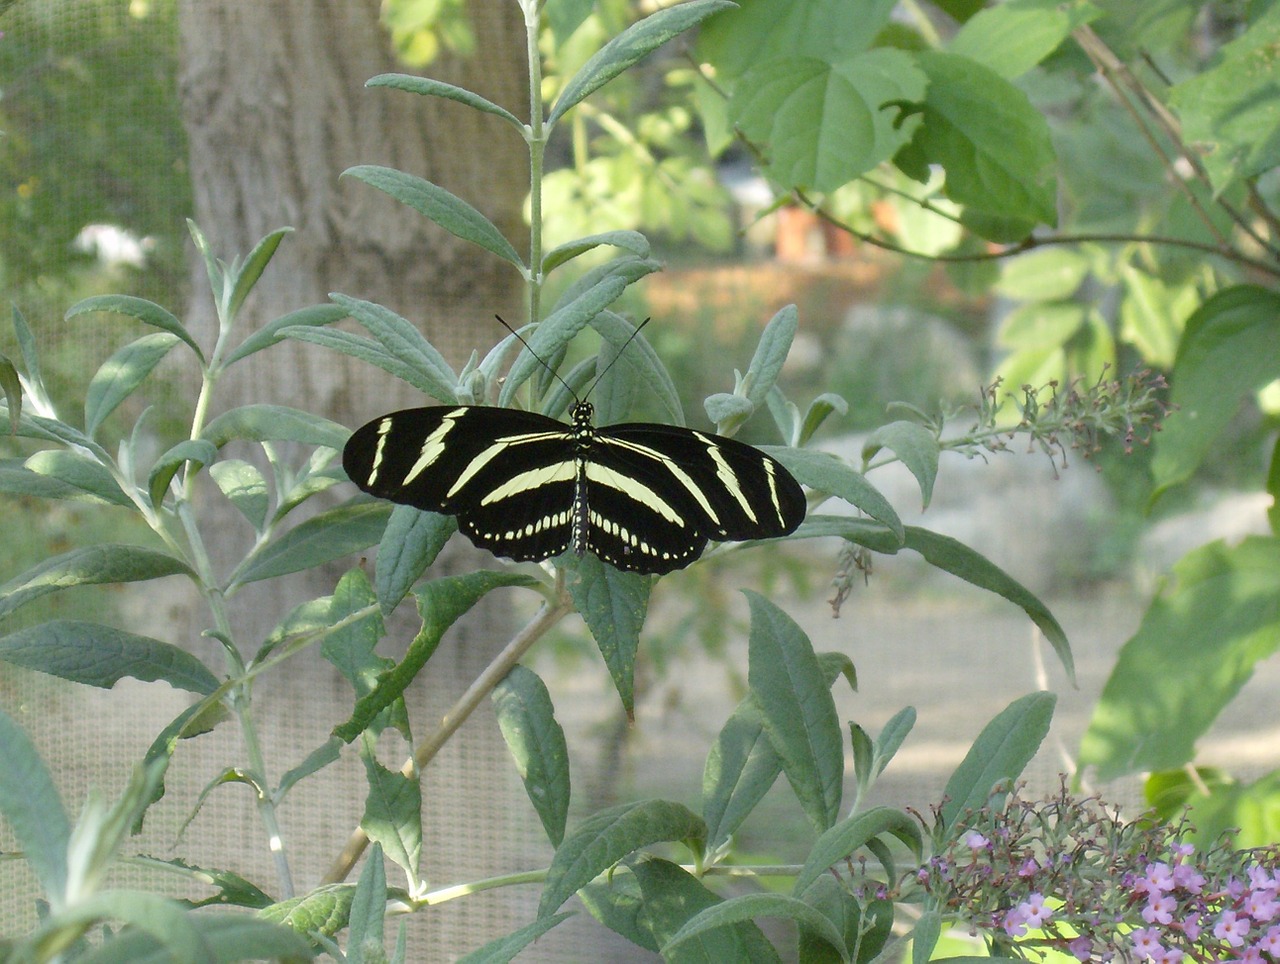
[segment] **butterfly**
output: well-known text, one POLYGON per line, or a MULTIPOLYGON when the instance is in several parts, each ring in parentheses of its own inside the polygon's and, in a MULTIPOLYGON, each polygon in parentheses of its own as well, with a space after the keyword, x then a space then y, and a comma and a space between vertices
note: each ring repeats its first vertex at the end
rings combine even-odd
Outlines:
POLYGON ((355 431, 343 450, 343 466, 351 480, 368 494, 422 509, 456 516, 459 528, 476 545, 517 561, 543 561, 569 551, 588 553, 621 570, 658 575, 685 567, 701 555, 708 542, 772 538, 792 533, 805 517, 806 501, 799 483, 772 457, 744 443, 710 433, 661 424, 631 422, 595 428, 593 405, 580 399, 571 408, 571 425, 534 412, 478 405, 443 406, 409 409, 381 416, 355 431))

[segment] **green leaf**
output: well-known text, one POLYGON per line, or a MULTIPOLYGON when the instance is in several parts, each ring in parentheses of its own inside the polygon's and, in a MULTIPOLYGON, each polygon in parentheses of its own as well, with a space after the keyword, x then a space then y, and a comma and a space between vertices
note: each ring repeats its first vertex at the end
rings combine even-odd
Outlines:
POLYGON ((378 600, 383 614, 388 616, 395 609, 426 570, 434 561, 457 528, 456 518, 450 516, 419 510, 411 506, 396 505, 393 509, 380 542, 376 561, 375 580, 378 600))
POLYGON ((544 255, 542 265, 544 275, 549 274, 556 268, 581 255, 602 245, 612 246, 641 258, 648 258, 651 250, 648 239, 638 232, 629 230, 618 230, 595 234, 579 238, 558 246, 544 255))
POLYGON ((364 731, 381 711, 398 699, 436 649, 444 632, 491 590, 505 586, 534 586, 532 578, 517 573, 482 571, 434 580, 413 590, 422 620, 422 627, 399 664, 380 676, 375 689, 358 700, 350 719, 333 730, 333 735, 348 743, 364 731))
MULTIPOLYGON (((1085 305, 1075 302, 1030 302, 1018 306, 1001 321, 996 342, 1002 347, 1021 353, 1012 357, 1042 358, 1060 348, 1078 336, 1088 321, 1089 310, 1085 305)), ((1000 368, 1000 374, 1005 375, 1005 384, 1020 386, 1024 384, 1040 385, 1046 383, 1037 376, 1028 375, 1014 381, 1013 373, 1018 369, 1007 358, 1000 368)), ((1061 352, 1053 356, 1062 359, 1061 352)))
POLYGON ((351 905, 354 899, 356 885, 344 883, 321 885, 305 895, 279 902, 258 912, 258 917, 263 920, 286 925, 299 933, 306 934, 313 932, 332 938, 347 925, 351 905))
POLYGON ((727 393, 715 393, 704 399, 704 408, 709 420, 715 424, 720 434, 732 434, 733 430, 751 417, 755 410, 755 405, 748 399, 739 395, 727 393))
POLYGON ((149 473, 148 486, 149 498, 153 506, 158 506, 162 503, 171 481, 178 470, 184 463, 192 463, 196 472, 201 466, 213 464, 217 457, 217 449, 208 441, 201 439, 180 442, 161 455, 149 473))
MULTIPOLYGON (((375 609, 369 615, 330 633, 323 641, 321 650, 323 657, 342 673, 358 695, 366 695, 373 687, 378 674, 393 665, 391 658, 375 655, 375 647, 386 631, 379 612, 375 609)), ((372 609, 376 600, 372 586, 362 568, 356 567, 345 573, 340 579, 330 600, 327 625, 334 626, 359 612, 372 609)))
MULTIPOLYGON (((29 940, 36 945, 52 940, 58 932, 86 930, 104 921, 117 921, 141 932, 139 938, 130 940, 123 934, 118 940, 127 940, 127 953, 136 953, 139 948, 143 949, 144 957, 124 957, 119 949, 102 951, 106 960, 135 962, 148 959, 147 952, 152 952, 151 962, 177 960, 198 964, 214 964, 221 960, 196 925, 197 915, 188 913, 183 904, 171 899, 137 891, 111 890, 88 896, 50 916, 29 940)), ((76 960, 104 960, 90 955, 76 960)))
POLYGON ((328 304, 322 304, 301 309, 288 313, 257 329, 226 357, 222 366, 227 367, 250 355, 276 344, 281 339, 284 329, 290 329, 327 326, 347 317, 347 313, 339 306, 328 304))
POLYGON ((297 526, 278 539, 265 544, 245 559, 229 583, 228 592, 245 584, 308 569, 365 549, 379 541, 392 510, 391 504, 378 501, 347 504, 321 513, 297 526))
POLYGON ((716 71, 717 80, 732 81, 756 65, 783 56, 803 56, 832 61, 868 50, 889 22, 896 0, 867 0, 859 6, 858 16, 850 16, 846 0, 809 0, 805 4, 778 3, 773 0, 741 0, 737 9, 720 14, 709 20, 699 32, 698 55, 712 64, 716 71))
POLYGON ((417 211, 453 235, 477 245, 524 271, 524 265, 516 250, 491 221, 470 204, 441 187, 416 176, 390 168, 371 165, 362 165, 347 169, 341 176, 351 176, 385 193, 417 211))
MULTIPOLYGON (((1173 774, 1187 780, 1186 795, 1182 803, 1189 807, 1193 830, 1188 839, 1205 852, 1218 844, 1225 833, 1233 849, 1270 848, 1280 836, 1280 771, 1272 771, 1254 782, 1215 782, 1198 779, 1192 783, 1184 769, 1173 774), (1201 791, 1207 786, 1208 795, 1201 791)), ((1183 813, 1181 804, 1177 811, 1177 818, 1183 813)))
POLYGON ((918 527, 910 526, 906 528, 905 546, 921 554, 930 564, 977 586, 999 595, 1022 608, 1041 631, 1054 650, 1073 685, 1075 681, 1074 660, 1064 631, 1045 605, 1033 594, 980 554, 956 540, 918 527))
MULTIPOLYGON (((846 947, 856 949, 853 961, 864 962, 876 960, 889 938, 893 924, 894 908, 892 901, 856 897, 841 879, 832 874, 823 874, 800 895, 802 900, 829 919, 841 931, 846 947)), ((837 952, 818 936, 801 929, 799 936, 798 960, 804 964, 844 964, 837 952)))
POLYGON ((887 47, 829 60, 810 56, 785 55, 750 68, 738 81, 729 101, 729 116, 753 143, 761 144, 767 155, 769 175, 784 186, 829 192, 870 171, 893 156, 910 141, 921 120, 915 113, 904 121, 890 104, 924 99, 928 79, 908 53, 887 47))
POLYGON ((405 871, 411 885, 417 884, 422 838, 421 787, 417 776, 390 771, 369 754, 364 754, 368 787, 364 814, 360 824, 371 842, 380 844, 386 856, 405 871))
POLYGON ((209 468, 210 474, 221 491, 257 531, 261 532, 265 526, 270 504, 269 494, 265 478, 257 467, 245 461, 237 459, 226 459, 213 463, 209 468))
POLYGON ((132 545, 104 544, 73 550, 48 559, 19 576, 0 586, 0 619, 6 618, 23 605, 50 593, 82 585, 134 582, 180 574, 195 578, 195 574, 185 563, 167 553, 132 545))
POLYGON ((28 736, 9 715, 0 710, 0 768, 6 776, 0 782, 0 809, 26 859, 47 897, 59 902, 64 897, 67 881, 67 856, 71 833, 71 825, 49 772, 28 736))
POLYGON ((941 933, 941 916, 937 910, 929 909, 923 912, 917 921, 912 933, 912 964, 927 964, 931 959, 941 933))
POLYGON ((71 620, 53 620, 0 637, 0 660, 71 681, 108 689, 127 676, 148 682, 165 681, 178 688, 205 695, 217 689, 220 682, 198 659, 180 648, 158 640, 100 624, 71 620))
POLYGON ((1153 500, 1174 484, 1185 481, 1220 441, 1218 437, 1238 408, 1242 397, 1280 377, 1280 353, 1275 348, 1280 339, 1280 294, 1255 285, 1239 285, 1222 290, 1204 302, 1186 323, 1171 377, 1171 402, 1178 408, 1166 421, 1156 442, 1151 467, 1156 484, 1153 500))
POLYGON ((1220 541, 1193 550, 1174 566, 1172 577, 1155 598, 1135 635, 1124 644, 1080 744, 1079 765, 1097 767, 1097 779, 1106 780, 1132 772, 1178 768, 1192 759, 1196 742, 1252 675, 1255 663, 1280 649, 1280 537, 1250 537, 1233 548, 1220 541))
MULTIPOLYGON (((307 960, 314 956, 314 952, 303 937, 291 930, 240 914, 202 912, 185 915, 191 927, 211 950, 217 963, 250 959, 307 960)), ((75 958, 78 964, 165 964, 186 958, 175 956, 175 947, 137 928, 118 932, 110 937, 99 947, 75 958)))
MULTIPOLYGON (((435 398, 448 403, 456 402, 457 375, 445 359, 415 326, 388 308, 333 292, 331 298, 369 331, 381 347, 382 353, 364 343, 366 355, 358 355, 387 370, 435 398)), ((318 332, 313 330, 311 334, 333 338, 341 333, 337 331, 318 332)), ((307 332, 299 331, 290 333, 299 338, 307 332)), ((337 350, 350 351, 336 343, 337 350)))
POLYGON ((843 753, 841 730, 833 699, 818 660, 806 635, 790 617, 758 593, 746 591, 751 613, 748 680, 751 693, 759 708, 765 730, 783 765, 783 769, 811 825, 820 833, 836 821, 842 793, 843 753))
POLYGON ((1021 254, 1004 262, 994 289, 1000 293, 1019 300, 1043 302, 1063 300, 1072 298, 1091 271, 1091 258, 1084 252, 1070 247, 1050 247, 1021 254))
POLYGON ((1037 691, 1014 701, 987 724, 949 780, 944 790, 941 812, 941 825, 952 834, 958 833, 967 811, 976 810, 987 804, 996 785, 1005 784, 1003 792, 1007 793, 1040 746, 1049 729, 1057 699, 1054 693, 1037 691))
POLYGON ((882 448, 888 448, 913 475, 920 488, 922 499, 922 509, 927 509, 930 503, 934 483, 936 479, 941 446, 936 434, 918 423, 904 420, 899 420, 880 427, 871 433, 863 445, 862 454, 865 469, 867 465, 882 448))
POLYGON ((792 895, 801 895, 817 878, 878 837, 888 834, 905 844, 918 859, 923 847, 919 822, 906 813, 889 807, 880 806, 839 822, 822 833, 813 845, 793 886, 792 895))
POLYGON ((494 115, 502 118, 520 130, 524 128, 522 122, 508 110, 469 90, 437 80, 398 73, 388 73, 375 76, 366 81, 365 87, 386 87, 425 96, 431 96, 452 100, 466 105, 482 112, 494 115))
POLYGON ((706 827, 700 819, 681 804, 660 800, 643 800, 602 810, 583 821, 558 849, 547 872, 539 908, 539 917, 545 917, 557 911, 574 893, 629 854, 643 847, 660 842, 693 840, 704 836, 706 827))
POLYGON ((713 853, 722 846, 741 825, 772 786, 782 771, 782 762, 769 738, 758 705, 749 697, 740 702, 722 728, 707 757, 702 782, 703 816, 707 824, 707 851, 713 853))
POLYGON ((991 70, 967 58, 936 52, 921 53, 917 61, 929 78, 924 117, 913 142, 932 163, 940 164, 946 170, 945 195, 952 200, 980 212, 1036 223, 1057 224, 1055 160, 1048 124, 1020 90, 991 70))
POLYGON ((26 469, 36 474, 48 477, 56 482, 76 488, 93 498, 107 504, 132 507, 134 503, 121 489, 119 484, 103 463, 68 450, 44 450, 31 455, 24 464, 26 469))
POLYGON ((768 394, 773 388, 789 353, 798 327, 798 310, 794 304, 782 307, 764 328, 745 377, 745 396, 756 408, 765 405, 768 394))
POLYGON ((1239 37, 1222 47, 1216 65, 1172 87, 1169 100, 1181 118, 1184 139, 1195 147, 1217 195, 1239 179, 1252 177, 1280 165, 1280 79, 1275 70, 1276 49, 1280 44, 1280 9, 1271 6, 1239 37))
POLYGON ((232 440, 259 441, 289 441, 341 450, 350 436, 350 429, 335 422, 307 412, 283 406, 263 404, 252 404, 230 410, 215 418, 205 428, 201 436, 220 448, 232 440))
POLYGON ((968 57, 986 66, 1008 81, 1020 76, 1046 59, 1068 38, 1073 30, 1101 16, 1103 11, 1086 0, 1074 0, 1064 3, 1059 0, 1011 0, 980 11, 965 23, 947 48, 951 53, 968 57))
MULTIPOLYGON (((190 346, 202 363, 205 359, 198 345, 181 321, 161 306, 142 298, 120 295, 106 295, 87 298, 72 306, 64 316, 68 319, 83 314, 102 311, 125 315, 174 335, 190 346)), ((30 372, 30 363, 28 358, 28 371, 30 372)))
MULTIPOLYGON (((632 323, 614 312, 606 310, 597 314, 591 325, 610 347, 609 358, 618 358, 617 364, 628 367, 634 375, 634 379, 646 389, 647 397, 657 402, 673 424, 685 425, 684 416, 679 394, 666 367, 650 343, 640 334, 632 323)), ((600 415, 598 424, 611 424, 600 415)), ((606 358, 606 352, 601 353, 602 360, 606 358)))
POLYGON ((514 759, 527 793, 553 846, 559 847, 563 840, 570 798, 570 778, 568 752, 563 730, 555 718, 552 701, 544 683, 533 670, 517 665, 494 689, 492 697, 501 732, 514 759))
POLYGON ((792 535, 790 539, 817 538, 841 538, 880 552, 891 555, 899 551, 901 544, 892 530, 880 523, 862 518, 816 514, 811 514, 792 535))
POLYGON ((20 459, 0 459, 0 491, 16 495, 50 499, 56 499, 104 505, 120 505, 120 496, 105 499, 84 489, 66 482, 56 476, 34 472, 27 468, 20 459))
POLYGON ((1166 370, 1172 368, 1176 357, 1178 344, 1187 320, 1200 304, 1199 292, 1193 279, 1171 285, 1130 265, 1122 267, 1124 283, 1124 299, 1121 305, 1120 338, 1136 347, 1146 362, 1166 370))
POLYGON ((508 964, 524 949, 561 922, 573 916, 570 911, 539 919, 512 933, 496 939, 486 944, 482 947, 458 959, 458 964, 508 964))
MULTIPOLYGON (((807 444, 825 420, 833 413, 843 416, 848 413, 848 404, 843 397, 834 393, 822 393, 811 401, 800 423, 797 437, 793 441, 794 446, 801 447, 807 444)), ((774 397, 771 391, 770 398, 774 397)))
POLYGON ((591 57, 566 85, 556 102, 547 120, 547 126, 553 126, 565 112, 669 40, 692 27, 718 11, 732 9, 734 5, 728 0, 692 0, 688 3, 661 10, 630 26, 591 57))
POLYGON ((653 582, 652 577, 620 571, 588 554, 577 561, 578 579, 570 581, 568 588, 575 605, 599 647, 629 719, 634 715, 634 668, 640 633, 647 614, 648 601, 653 582))
MULTIPOLYGON (((27 375, 28 384, 36 397, 45 401, 49 400, 48 392, 43 382, 39 357, 33 333, 15 303, 12 307, 12 321, 16 339, 27 375)), ((11 423, 15 417, 12 407, 10 413, 11 423)))
POLYGON ((739 896, 710 906, 689 920, 661 949, 666 959, 686 942, 711 930, 764 916, 779 917, 789 920, 830 944, 845 960, 849 957, 841 931, 824 914, 798 899, 778 894, 757 893, 739 896))
POLYGON ((243 303, 252 289, 256 284, 284 237, 294 229, 286 227, 272 232, 260 240, 246 258, 243 265, 235 275, 225 314, 228 319, 236 318, 243 303))
POLYGON ((343 742, 331 736, 326 742, 311 752, 301 763, 285 772, 280 779, 279 785, 272 794, 273 801, 279 804, 293 787, 308 776, 312 775, 340 758, 340 754, 343 742))
POLYGON ((885 497, 861 474, 828 453, 775 446, 760 446, 761 450, 775 458, 800 482, 817 491, 827 493, 846 501, 889 529, 900 545, 905 536, 905 530, 899 516, 885 497))
POLYGON ((158 868, 169 874, 176 870, 184 872, 192 880, 216 889, 216 894, 201 900, 194 906, 203 906, 214 903, 243 907, 258 908, 270 905, 272 901, 266 893, 237 873, 219 868, 193 864, 180 858, 166 860, 137 854, 131 861, 144 866, 158 868))
POLYGON ((17 370, 12 361, 0 352, 0 389, 3 393, 6 406, 9 415, 11 434, 17 434, 22 410, 22 391, 21 384, 17 370))

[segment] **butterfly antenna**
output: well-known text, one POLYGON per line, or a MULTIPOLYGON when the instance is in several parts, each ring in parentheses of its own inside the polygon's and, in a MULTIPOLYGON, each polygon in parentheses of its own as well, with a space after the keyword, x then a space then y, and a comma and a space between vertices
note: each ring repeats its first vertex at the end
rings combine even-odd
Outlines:
POLYGON ((520 333, 499 316, 495 315, 496 319, 521 343, 540 364, 555 377, 576 401, 580 401, 577 395, 569 385, 550 364, 537 353, 520 333))
POLYGON ((589 397, 591 393, 599 382, 617 362, 621 358, 623 353, 633 340, 639 335, 641 330, 648 324, 651 318, 647 318, 638 325, 623 344, 618 350, 614 357, 605 368, 597 376, 592 382, 587 391, 586 396, 589 397))

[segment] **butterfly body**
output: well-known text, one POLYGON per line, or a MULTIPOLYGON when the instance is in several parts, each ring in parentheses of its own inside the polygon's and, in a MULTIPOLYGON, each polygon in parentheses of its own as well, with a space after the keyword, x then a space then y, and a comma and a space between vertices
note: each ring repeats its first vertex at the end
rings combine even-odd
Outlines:
POLYGON ((569 551, 593 554, 619 569, 660 574, 684 567, 698 557, 709 542, 779 537, 793 531, 804 518, 805 502, 800 486, 777 461, 748 445, 712 434, 662 424, 628 423, 598 428, 592 424, 592 405, 578 401, 568 425, 536 413, 484 406, 443 406, 405 410, 377 418, 355 432, 344 450, 343 463, 349 477, 367 493, 418 508, 455 515, 461 530, 477 545, 518 561, 541 561, 569 551))

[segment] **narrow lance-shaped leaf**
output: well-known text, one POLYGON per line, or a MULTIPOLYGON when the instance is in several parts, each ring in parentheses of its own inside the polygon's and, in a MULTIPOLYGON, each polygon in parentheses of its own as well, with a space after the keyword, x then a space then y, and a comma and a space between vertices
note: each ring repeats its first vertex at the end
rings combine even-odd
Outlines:
POLYGON ((421 787, 417 777, 391 771, 383 766, 368 752, 364 752, 368 789, 361 826, 371 841, 380 844, 386 856, 405 871, 412 889, 416 889, 422 839, 421 787))
POLYGON ((138 546, 115 544, 103 544, 73 550, 48 559, 19 576, 0 586, 0 618, 7 617, 20 607, 46 594, 82 585, 143 581, 178 574, 194 576, 192 570, 181 560, 167 553, 138 546))
POLYGON ((235 459, 224 459, 210 465, 209 471, 219 489, 259 532, 265 525, 270 503, 270 499, 266 481, 259 469, 246 461, 235 459))
POLYGON ((57 903, 64 896, 67 879, 67 850, 71 834, 71 825, 49 772, 30 739, 11 717, 0 710, 0 765, 5 776, 0 782, 0 809, 47 897, 57 903))
POLYGON ((308 569, 364 549, 378 542, 384 530, 392 508, 389 504, 378 502, 357 502, 323 512, 292 529, 283 536, 266 544, 246 558, 229 583, 228 593, 241 585, 308 569))
POLYGON ((347 169, 342 176, 351 176, 380 190, 417 211, 455 236, 477 245, 524 271, 523 262, 515 249, 494 224, 472 205, 441 187, 416 176, 390 168, 371 165, 363 165, 347 169))
POLYGON ((209 441, 201 439, 188 439, 172 447, 160 457, 150 471, 148 481, 148 489, 150 500, 153 506, 160 505, 174 476, 184 463, 191 463, 197 471, 201 466, 213 464, 217 457, 217 450, 209 441))
POLYGON ((767 916, 789 920, 830 944, 844 961, 849 958, 843 935, 826 915, 796 898, 778 894, 759 893, 743 895, 715 904, 696 915, 661 948, 664 958, 670 959, 686 942, 714 929, 767 916))
POLYGON ((634 714, 634 667, 640 632, 646 619, 649 595, 654 581, 651 577, 619 571, 587 553, 577 563, 578 579, 569 584, 570 595, 592 634, 607 665, 629 720, 634 714))
POLYGON ((17 434, 22 408, 22 392, 20 380, 16 368, 10 359, 0 352, 0 390, 3 394, 9 417, 11 434, 17 434))
POLYGON ((380 606, 384 615, 388 615, 395 609, 426 570, 435 560, 458 526, 454 517, 420 510, 412 506, 398 505, 393 509, 378 548, 375 572, 375 585, 380 606))
POLYGON ((557 925, 573 915, 569 912, 563 912, 547 917, 541 918, 509 934, 491 941, 480 948, 458 959, 458 964, 507 964, 517 957, 519 953, 557 925))
POLYGON ((905 529, 891 503, 861 474, 828 453, 775 446, 762 446, 761 450, 774 457, 800 482, 819 492, 824 492, 842 499, 890 529, 901 543, 905 536, 905 529))
POLYGON ((235 319, 244 301, 261 276, 284 237, 294 229, 287 227, 273 231, 258 242, 247 257, 233 280, 226 312, 227 319, 235 319))
POLYGON ((478 94, 466 89, 434 79, 398 73, 388 73, 375 76, 366 81, 365 87, 382 87, 395 89, 426 96, 432 96, 451 100, 461 103, 480 111, 501 117, 516 128, 522 130, 524 126, 517 117, 507 110, 478 94))
POLYGON ((527 793, 552 844, 558 847, 563 840, 570 798, 570 778, 568 752, 563 730, 555 719, 552 701, 544 683, 532 670, 517 665, 494 690, 492 696, 501 732, 514 759, 527 793))
POLYGON ((342 450, 351 432, 347 427, 308 412, 283 406, 263 404, 252 404, 230 410, 215 418, 205 428, 201 436, 220 448, 232 440, 261 441, 290 441, 342 450))
POLYGON ((781 308, 768 323, 762 333, 746 375, 746 397, 757 407, 765 404, 767 395, 772 389, 788 355, 798 327, 798 310, 794 304, 781 308))
POLYGON ((586 236, 563 244, 553 249, 544 256, 542 266, 544 274, 548 274, 557 267, 601 245, 609 245, 631 253, 640 258, 648 258, 651 249, 647 238, 638 232, 627 230, 620 230, 586 236))
POLYGON ((815 880, 829 869, 882 835, 890 835, 906 845, 918 858, 922 849, 920 825, 907 813, 888 807, 881 806, 844 820, 825 831, 815 842, 793 886, 793 894, 800 895, 815 880))
MULTIPOLYGON (((37 399, 46 403, 50 401, 48 393, 43 381, 39 357, 33 333, 15 303, 12 307, 12 322, 30 389, 37 399)), ((10 415, 11 422, 16 416, 11 408, 10 415)))
POLYGON ((123 506, 133 506, 133 501, 122 489, 108 468, 100 461, 85 457, 74 451, 48 449, 37 452, 28 458, 24 464, 27 469, 37 474, 46 476, 55 482, 72 486, 105 503, 123 506))
POLYGON ((223 366, 227 367, 248 356, 271 346, 279 341, 285 329, 328 326, 347 317, 347 313, 338 305, 322 304, 300 309, 286 314, 257 329, 223 360, 223 366))
POLYGON ((132 296, 114 295, 105 295, 86 298, 70 308, 64 316, 68 319, 83 314, 100 311, 125 315, 174 335, 190 346, 203 363, 204 357, 198 345, 182 323, 166 309, 148 300, 132 296))

